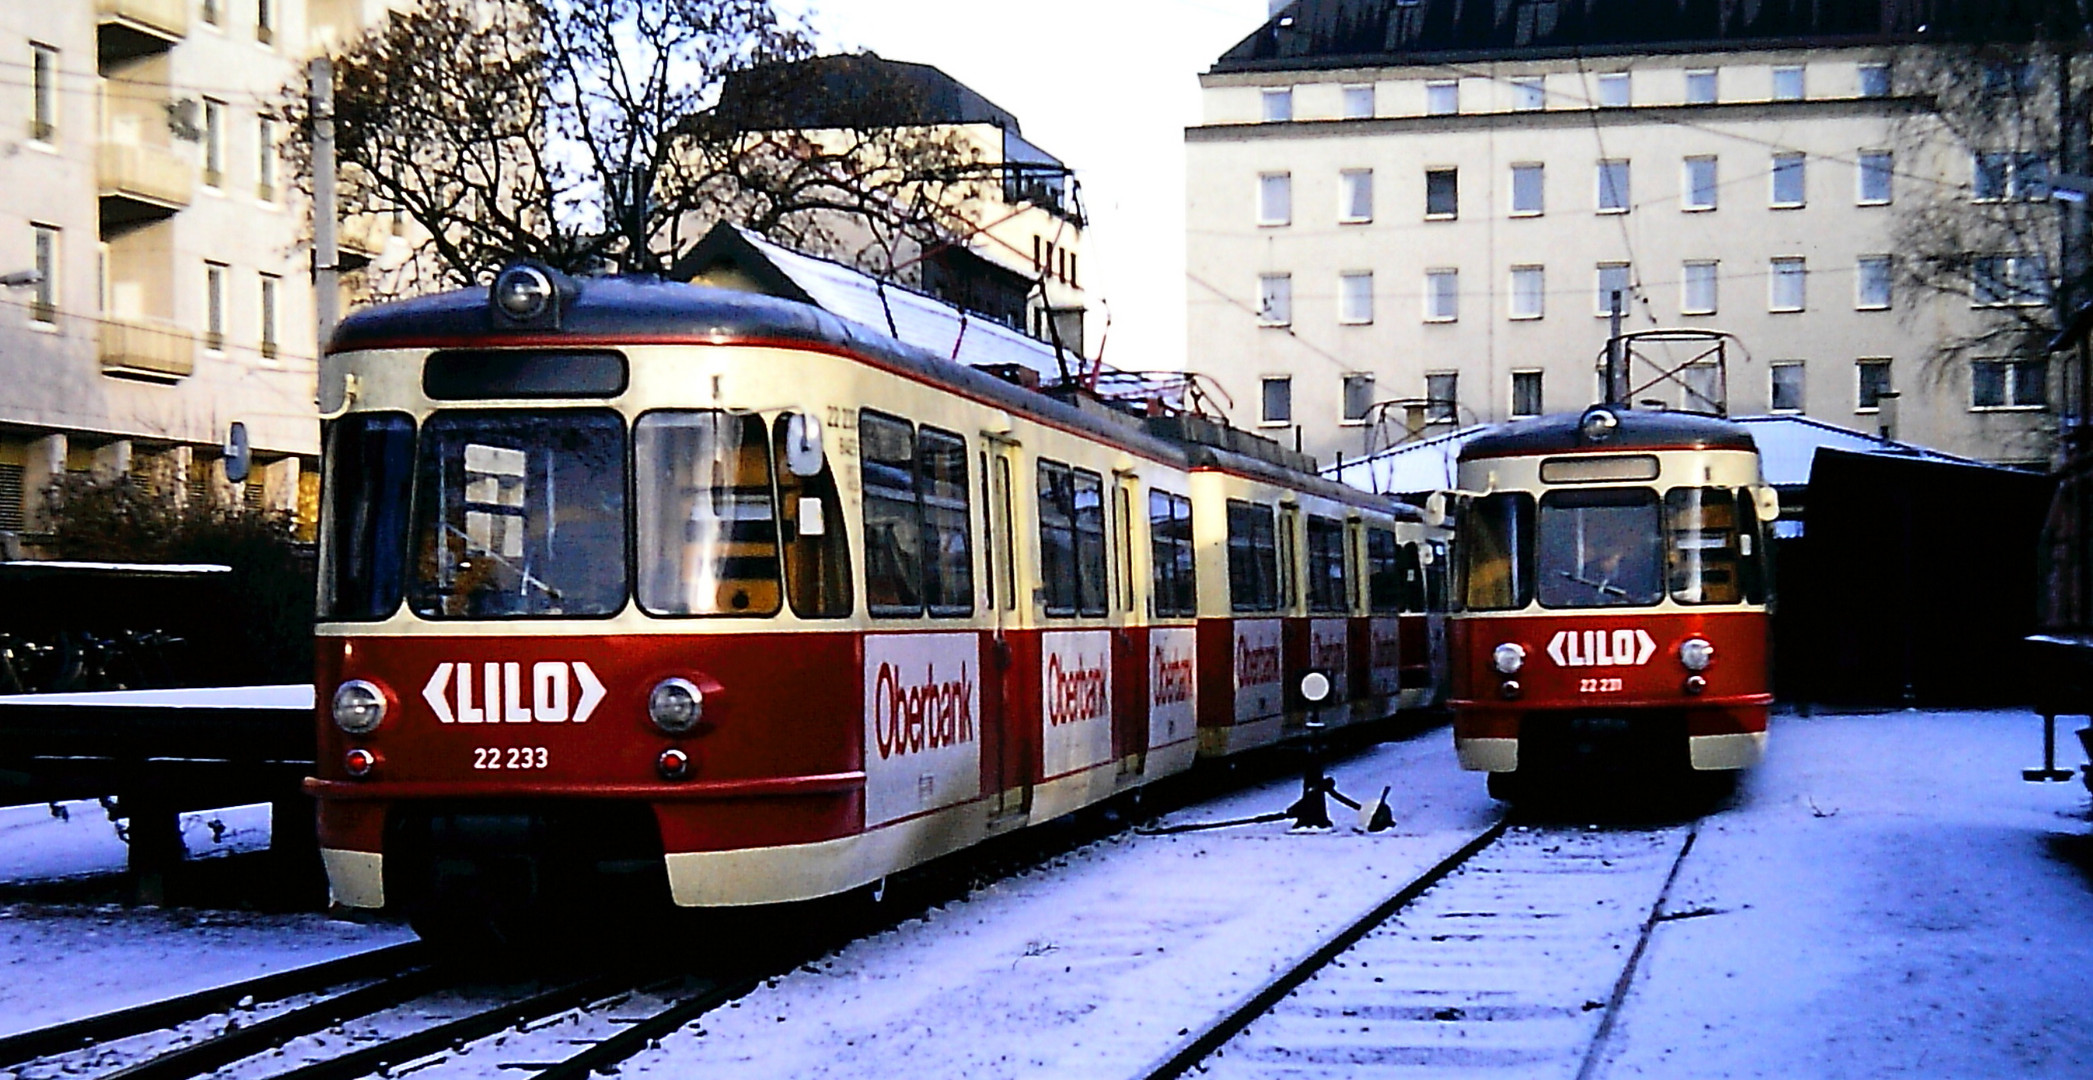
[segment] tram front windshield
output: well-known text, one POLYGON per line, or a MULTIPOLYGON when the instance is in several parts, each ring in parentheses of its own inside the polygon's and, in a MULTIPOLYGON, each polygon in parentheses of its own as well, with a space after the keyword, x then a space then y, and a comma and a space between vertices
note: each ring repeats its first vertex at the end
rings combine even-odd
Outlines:
POLYGON ((1646 489, 1612 489, 1606 490, 1551 492, 1541 499, 1536 552, 1539 600, 1544 607, 1644 606, 1657 603, 1664 593, 1660 543, 1663 531, 1656 492, 1646 489))

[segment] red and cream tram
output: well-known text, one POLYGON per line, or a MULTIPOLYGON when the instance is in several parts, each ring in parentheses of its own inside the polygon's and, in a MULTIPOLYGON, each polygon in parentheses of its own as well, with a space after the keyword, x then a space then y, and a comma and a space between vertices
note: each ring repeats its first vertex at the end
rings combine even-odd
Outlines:
POLYGON ((321 393, 327 411, 319 660, 319 836, 336 900, 429 914, 562 899, 563 887, 597 897, 618 876, 687 907, 766 904, 835 894, 1013 828, 1050 819, 1219 755, 1279 741, 1306 727, 1380 718, 1431 688, 1405 684, 1404 653, 1405 557, 1433 543, 1413 511, 1239 449, 1261 443, 1221 428, 1235 450, 1154 434, 1135 417, 1058 401, 788 300, 646 279, 572 279, 518 265, 491 287, 367 309, 346 320, 330 347, 321 393))
POLYGON ((1513 799, 1537 781, 1598 774, 1652 776, 1670 772, 1731 776, 1761 759, 1769 711, 1767 527, 1778 511, 1777 497, 1762 481, 1757 449, 1746 428, 1713 416, 1599 405, 1586 411, 1512 423, 1469 441, 1460 452, 1452 685, 1457 749, 1465 769, 1489 771, 1492 794, 1513 799))

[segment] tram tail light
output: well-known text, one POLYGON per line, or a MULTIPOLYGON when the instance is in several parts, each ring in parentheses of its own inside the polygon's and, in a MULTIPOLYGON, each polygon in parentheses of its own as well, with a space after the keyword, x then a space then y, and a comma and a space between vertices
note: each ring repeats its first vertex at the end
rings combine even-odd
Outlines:
POLYGON ((361 779, 370 776, 378 764, 377 754, 367 749, 355 748, 346 752, 343 761, 344 771, 351 777, 361 779))

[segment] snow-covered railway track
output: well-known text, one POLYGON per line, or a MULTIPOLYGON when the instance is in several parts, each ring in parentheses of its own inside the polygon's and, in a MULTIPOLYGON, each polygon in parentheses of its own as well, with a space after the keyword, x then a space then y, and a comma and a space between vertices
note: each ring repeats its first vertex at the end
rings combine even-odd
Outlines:
POLYGON ((1599 1058, 1670 887, 1697 833, 1694 824, 1650 829, 1580 829, 1556 826, 1511 826, 1502 821, 1274 978, 1146 1074, 1152 1080, 1179 1077, 1196 1066, 1204 1077, 1465 1076, 1588 1077, 1599 1058))

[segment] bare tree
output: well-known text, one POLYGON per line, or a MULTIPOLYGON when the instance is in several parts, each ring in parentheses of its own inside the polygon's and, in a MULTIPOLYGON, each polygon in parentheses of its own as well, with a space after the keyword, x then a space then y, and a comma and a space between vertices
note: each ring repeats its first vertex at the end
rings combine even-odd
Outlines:
MULTIPOLYGON (((769 71, 765 88, 815 74, 808 32, 780 18, 767 0, 419 0, 336 56, 335 108, 342 213, 391 215, 413 221, 418 242, 409 276, 437 284, 477 284, 510 257, 531 257, 563 270, 587 271, 609 263, 633 272, 661 271, 694 244, 713 220, 732 220, 792 245, 893 267, 897 237, 931 243, 969 231, 952 186, 965 179, 970 158, 963 142, 933 129, 853 126, 810 132, 795 129, 758 94, 739 94, 723 108, 723 91, 731 82, 769 71)), ((284 94, 283 113, 296 130, 310 132, 305 86, 292 86, 284 94)), ((310 190, 308 138, 292 140, 292 169, 310 190)))

